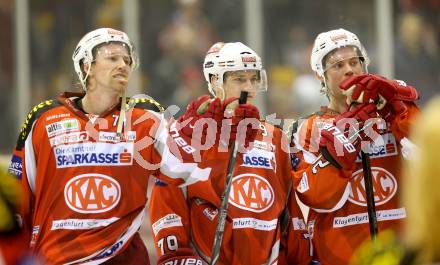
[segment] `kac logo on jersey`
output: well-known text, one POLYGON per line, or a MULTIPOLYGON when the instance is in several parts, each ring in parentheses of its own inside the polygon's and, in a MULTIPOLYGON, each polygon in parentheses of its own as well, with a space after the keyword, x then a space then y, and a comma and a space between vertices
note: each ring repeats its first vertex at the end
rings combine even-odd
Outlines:
MULTIPOLYGON (((398 187, 397 182, 395 178, 391 173, 384 169, 379 167, 371 167, 375 204, 378 206, 384 204, 393 198, 397 191, 398 187)), ((351 181, 350 180, 351 189, 349 197, 349 201, 355 204, 362 206, 367 206, 366 194, 365 189, 363 177, 363 170, 361 169, 353 173, 353 177, 351 181)))
POLYGON ((274 202, 275 196, 273 189, 268 181, 264 178, 258 175, 254 174, 243 174, 233 177, 229 200, 230 203, 238 208, 257 213, 262 212, 266 210, 271 207, 274 202))
POLYGON ((119 183, 114 179, 108 176, 101 174, 88 173, 77 176, 67 182, 64 189, 64 195, 65 201, 69 208, 76 212, 83 213, 100 213, 108 211, 114 208, 119 203, 121 196, 121 189, 119 183))

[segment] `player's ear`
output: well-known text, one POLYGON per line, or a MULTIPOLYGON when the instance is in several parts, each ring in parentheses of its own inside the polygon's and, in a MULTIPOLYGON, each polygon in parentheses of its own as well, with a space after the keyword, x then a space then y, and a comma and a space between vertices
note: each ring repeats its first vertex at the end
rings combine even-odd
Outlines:
POLYGON ((216 96, 223 100, 224 98, 224 92, 222 87, 220 85, 219 87, 218 76, 214 75, 211 75, 210 78, 210 82, 213 90, 216 96))
POLYGON ((317 78, 320 82, 322 90, 323 89, 327 86, 326 85, 324 78, 324 75, 319 75, 319 74, 315 72, 316 79, 317 78))
POLYGON ((322 84, 324 81, 324 77, 315 72, 315 75, 320 81, 322 84))
POLYGON ((91 70, 92 70, 91 68, 91 64, 89 63, 84 63, 83 66, 83 70, 85 75, 92 76, 93 74, 91 70))

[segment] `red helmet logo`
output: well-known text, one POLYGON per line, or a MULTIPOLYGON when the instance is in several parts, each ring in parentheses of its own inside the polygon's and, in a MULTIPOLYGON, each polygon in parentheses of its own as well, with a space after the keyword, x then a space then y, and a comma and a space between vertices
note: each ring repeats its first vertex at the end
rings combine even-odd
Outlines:
POLYGON ((238 208, 254 212, 262 212, 268 209, 273 204, 274 200, 274 193, 273 189, 268 181, 264 178, 258 175, 252 174, 243 174, 234 177, 232 181, 231 192, 230 190, 229 201, 230 203, 238 208))
MULTIPOLYGON (((394 176, 389 172, 382 168, 378 167, 371 167, 372 174, 372 178, 374 194, 374 198, 376 205, 380 205, 384 204, 394 197, 397 191, 398 187, 397 182, 394 176)), ((353 178, 350 182, 351 186, 351 189, 349 197, 349 201, 355 204, 363 206, 367 206, 367 202, 363 177, 363 170, 361 169, 353 173, 353 178)))
POLYGON ((118 204, 121 197, 121 189, 119 183, 114 179, 108 176, 100 174, 95 174, 85 174, 77 176, 67 182, 64 191, 65 200, 68 207, 74 211, 82 213, 99 213, 108 211, 114 208, 118 204))

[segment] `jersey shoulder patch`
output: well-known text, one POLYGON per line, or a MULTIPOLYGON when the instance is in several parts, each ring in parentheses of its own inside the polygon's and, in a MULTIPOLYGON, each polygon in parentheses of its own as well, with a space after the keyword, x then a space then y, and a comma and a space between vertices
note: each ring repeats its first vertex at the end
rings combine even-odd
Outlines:
POLYGON ((139 98, 130 98, 128 104, 129 106, 133 106, 135 108, 139 108, 156 112, 161 112, 165 111, 164 107, 159 103, 157 101, 150 97, 143 97, 139 98))
POLYGON ((61 105, 61 104, 58 100, 54 99, 49 99, 51 100, 46 100, 36 105, 31 109, 26 118, 26 120, 23 125, 20 132, 16 147, 17 150, 21 150, 31 130, 33 123, 44 113, 49 110, 61 105))

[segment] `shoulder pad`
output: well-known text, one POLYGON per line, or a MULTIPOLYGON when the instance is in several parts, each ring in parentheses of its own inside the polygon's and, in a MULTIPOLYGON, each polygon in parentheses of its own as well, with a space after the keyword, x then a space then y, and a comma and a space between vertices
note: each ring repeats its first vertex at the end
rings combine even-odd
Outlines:
POLYGON ((45 112, 51 109, 61 105, 61 103, 54 99, 50 99, 52 100, 47 100, 40 103, 36 105, 31 109, 26 118, 26 120, 23 125, 21 129, 19 137, 17 141, 16 149, 19 150, 23 147, 26 140, 34 122, 37 119, 45 112))
POLYGON ((128 104, 130 106, 134 106, 132 107, 138 108, 155 111, 156 112, 161 112, 165 111, 164 107, 155 100, 151 98, 148 98, 144 97, 142 98, 130 98, 128 104))

